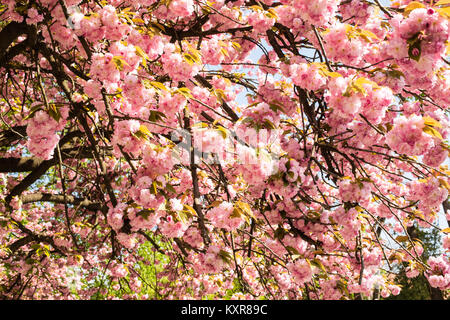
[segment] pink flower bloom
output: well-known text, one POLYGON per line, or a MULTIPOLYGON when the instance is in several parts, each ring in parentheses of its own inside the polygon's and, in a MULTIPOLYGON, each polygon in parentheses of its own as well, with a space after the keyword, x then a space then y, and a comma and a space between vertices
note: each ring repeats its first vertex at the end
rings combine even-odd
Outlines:
POLYGON ((28 17, 26 20, 27 24, 35 24, 40 22, 44 19, 42 15, 34 8, 30 8, 27 12, 28 17))
POLYGON ((443 242, 443 248, 448 249, 446 250, 450 250, 450 234, 448 234, 444 236, 442 240, 443 242))
POLYGON ((298 259, 294 262, 292 262, 287 265, 287 267, 296 284, 298 285, 302 285, 307 282, 311 281, 313 276, 315 272, 312 266, 304 259, 298 259))
POLYGON ((432 136, 423 132, 424 125, 424 121, 422 117, 414 115, 407 118, 403 116, 400 116, 395 119, 393 128, 386 136, 386 142, 392 149, 401 154, 412 155, 421 155, 423 154, 434 146, 432 136))
POLYGON ((234 207, 232 203, 224 201, 218 206, 213 208, 207 213, 206 217, 215 227, 219 228, 223 228, 229 231, 234 230, 241 226, 244 222, 243 218, 239 216, 235 217, 234 218, 233 213, 234 207))

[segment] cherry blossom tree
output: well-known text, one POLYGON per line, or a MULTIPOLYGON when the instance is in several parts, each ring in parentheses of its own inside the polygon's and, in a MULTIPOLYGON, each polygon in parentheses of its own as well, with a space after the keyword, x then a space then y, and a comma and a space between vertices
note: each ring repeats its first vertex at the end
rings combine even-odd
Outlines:
POLYGON ((399 294, 401 288, 395 280, 396 265, 406 266, 406 277, 425 276, 436 300, 447 297, 450 287, 450 246, 448 198, 449 182, 448 155, 450 70, 448 64, 450 1, 306 0, 3 0, 0 6, 0 296, 5 299, 187 299, 213 298, 252 299, 377 299, 399 294), (442 236, 440 255, 423 258, 423 248, 414 231, 418 228, 437 229, 442 236))

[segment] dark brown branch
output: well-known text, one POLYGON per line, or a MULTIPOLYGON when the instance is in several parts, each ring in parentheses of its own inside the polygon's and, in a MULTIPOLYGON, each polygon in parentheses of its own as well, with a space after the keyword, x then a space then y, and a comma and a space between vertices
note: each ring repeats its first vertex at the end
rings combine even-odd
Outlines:
POLYGON ((15 142, 21 139, 25 136, 26 136, 26 126, 15 126, 1 132, 0 133, 0 147, 13 145, 12 144, 15 142))
MULTIPOLYGON (((222 103, 222 108, 233 121, 235 122, 239 120, 239 117, 229 105, 224 101, 222 103)), ((209 89, 210 89, 213 87, 204 77, 200 75, 196 75, 194 78, 198 81, 199 81, 201 85, 209 89)))
MULTIPOLYGON (((46 173, 48 169, 57 164, 57 158, 53 157, 52 159, 43 161, 29 174, 18 184, 12 189, 5 199, 6 203, 10 202, 14 196, 18 196, 42 176, 46 173)), ((62 145, 63 139, 60 142, 60 146, 62 145)))
POLYGON ((187 113, 187 110, 185 110, 184 119, 184 128, 189 131, 191 139, 190 158, 190 169, 192 178, 193 190, 193 207, 197 214, 201 235, 203 239, 205 246, 208 246, 211 241, 208 234, 205 224, 204 217, 202 210, 200 197, 201 197, 197 172, 197 167, 195 163, 195 150, 193 147, 194 143, 193 138, 192 129, 190 125, 190 119, 187 113))
POLYGON ((50 202, 62 204, 66 203, 67 204, 75 205, 83 207, 89 210, 96 211, 102 209, 102 204, 97 202, 92 201, 84 198, 80 198, 69 195, 66 195, 66 199, 64 199, 64 195, 44 193, 34 193, 32 194, 23 195, 19 197, 23 204, 38 202, 50 202))
POLYGON ((32 157, 16 158, 10 157, 12 158, 0 158, 0 173, 15 172, 25 172, 32 171, 39 167, 45 160, 36 157, 32 157))
POLYGON ((8 249, 13 253, 19 249, 21 247, 33 241, 33 237, 30 235, 28 235, 24 237, 19 239, 13 243, 8 246, 8 249))
POLYGON ((12 59, 16 56, 23 52, 27 51, 27 48, 32 48, 36 44, 37 38, 37 30, 35 26, 25 25, 15 23, 17 22, 12 22, 5 27, 0 34, 0 39, 2 39, 1 33, 6 29, 8 34, 11 38, 11 42, 5 41, 4 43, 0 40, 0 68, 4 66, 12 59), (24 33, 28 35, 26 39, 8 50, 7 49, 9 46, 16 38, 24 33), (18 30, 10 30, 15 28, 16 26, 18 30), (7 28, 12 25, 11 29, 7 28), (16 34, 17 37, 13 38, 16 34), (3 46, 7 46, 4 49, 3 46))
POLYGON ((29 28, 27 24, 23 22, 21 23, 13 21, 14 22, 11 22, 2 29, 0 33, 0 57, 4 56, 8 48, 18 37, 27 32, 29 28))

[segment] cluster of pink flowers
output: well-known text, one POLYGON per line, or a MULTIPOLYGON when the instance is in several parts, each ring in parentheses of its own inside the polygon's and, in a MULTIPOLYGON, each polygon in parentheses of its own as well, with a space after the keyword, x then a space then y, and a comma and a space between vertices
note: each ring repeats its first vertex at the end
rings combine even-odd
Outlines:
POLYGON ((351 37, 348 33, 347 24, 341 23, 337 23, 323 35, 324 45, 328 58, 334 61, 339 61, 348 65, 359 65, 367 51, 367 44, 362 37, 351 37))
POLYGON ((194 98, 195 99, 200 101, 201 103, 198 102, 192 99, 189 103, 189 108, 195 112, 199 114, 203 111, 208 109, 208 108, 204 106, 204 104, 210 107, 214 107, 218 104, 218 100, 213 94, 212 95, 208 89, 195 86, 191 91, 191 93, 194 98))
MULTIPOLYGON (((292 0, 290 4, 297 10, 303 20, 308 23, 313 24, 317 26, 322 26, 332 21, 335 17, 336 12, 340 1, 336 0, 319 0, 315 1, 301 0, 292 0)), ((288 1, 282 1, 283 3, 288 1)))
POLYGON ((304 31, 309 30, 309 26, 307 27, 305 26, 303 21, 300 17, 300 15, 299 10, 298 10, 292 6, 286 5, 281 5, 274 8, 274 10, 278 17, 277 23, 278 22, 297 31, 303 30, 304 31))
POLYGON ((110 270, 112 276, 118 278, 122 278, 126 277, 129 273, 128 269, 123 265, 125 264, 117 263, 113 263, 109 269, 109 272, 110 270))
POLYGON ((450 234, 446 234, 448 235, 443 236, 442 240, 443 242, 443 248, 447 250, 450 250, 450 234))
POLYGON ((105 30, 105 35, 107 39, 115 41, 121 40, 131 29, 126 23, 122 24, 116 12, 116 8, 111 5, 106 5, 98 12, 100 16, 101 21, 105 30))
POLYGON ((343 202, 354 202, 365 203, 370 199, 371 190, 370 183, 363 181, 358 181, 354 182, 345 178, 344 180, 339 181, 338 185, 339 187, 339 195, 343 202))
POLYGON ((447 159, 448 155, 448 151, 445 149, 439 144, 435 144, 435 146, 431 148, 424 154, 423 158, 423 162, 427 165, 431 166, 432 167, 438 167, 447 159))
POLYGON ((287 268, 291 274, 292 277, 294 281, 297 285, 302 285, 307 282, 311 281, 312 277, 315 273, 315 267, 311 266, 311 264, 305 259, 298 259, 294 262, 292 262, 287 265, 287 268))
POLYGON ((340 207, 332 213, 331 217, 341 226, 340 233, 344 239, 348 240, 353 239, 357 236, 359 229, 361 225, 360 221, 356 218, 358 215, 358 211, 353 208, 347 211, 342 207, 340 207))
POLYGON ((258 155, 257 151, 253 148, 242 145, 237 145, 236 150, 237 164, 237 168, 242 175, 246 182, 251 186, 255 186, 257 191, 265 186, 261 184, 261 181, 265 181, 275 170, 276 161, 272 159, 270 154, 268 154, 262 150, 258 155))
POLYGON ((141 150, 143 143, 143 139, 139 138, 134 134, 140 130, 140 125, 139 121, 135 120, 116 121, 114 128, 114 134, 112 140, 111 140, 114 147, 114 151, 119 155, 121 151, 119 147, 122 147, 123 151, 133 154, 139 154, 141 150))
POLYGON ((252 12, 252 13, 248 15, 247 20, 248 24, 252 26, 253 26, 253 31, 256 33, 263 33, 275 24, 275 19, 267 16, 265 13, 256 11, 258 12, 252 12))
POLYGON ((213 208, 207 213, 206 217, 214 226, 218 228, 222 228, 228 231, 235 230, 244 223, 244 219, 239 216, 233 217, 234 208, 233 203, 224 201, 218 206, 213 208))
POLYGON ((148 118, 150 111, 149 106, 154 100, 155 93, 156 93, 154 88, 147 88, 139 79, 138 75, 133 73, 129 73, 124 80, 124 85, 121 89, 123 90, 123 95, 121 99, 118 99, 111 103, 111 108, 118 110, 132 117, 137 117, 148 118))
MULTIPOLYGON (((429 213, 430 211, 438 209, 441 204, 447 199, 448 195, 448 190, 442 187, 438 179, 433 177, 423 181, 415 181, 411 182, 409 190, 409 195, 411 199, 416 200, 421 200, 418 206, 420 210, 424 211, 425 213, 429 213)), ((433 219, 436 217, 432 214, 431 217, 433 219)))
POLYGON ((427 261, 430 267, 430 271, 425 274, 431 286, 443 290, 450 288, 450 261, 445 255, 441 255, 436 257, 430 257, 427 261))
POLYGON ((119 243, 123 246, 128 249, 134 249, 137 243, 136 234, 128 234, 123 232, 119 232, 116 236, 117 239, 119 243))
POLYGON ((133 30, 130 34, 127 39, 128 43, 137 46, 143 50, 147 55, 150 60, 154 60, 158 58, 164 51, 165 39, 157 35, 151 36, 144 34, 142 34, 135 30, 133 30))
POLYGON ((344 3, 339 7, 339 11, 343 17, 343 21, 347 21, 347 22, 351 21, 358 25, 365 25, 375 10, 374 7, 370 6, 368 3, 362 2, 358 0, 351 0, 344 3))
POLYGON ((222 250, 219 246, 215 245, 210 245, 206 253, 200 254, 198 258, 200 260, 194 265, 194 269, 200 274, 207 273, 217 273, 222 271, 227 265, 226 261, 222 255, 221 257, 221 250, 222 250))
POLYGON ((112 53, 101 54, 99 53, 94 53, 92 57, 92 63, 90 71, 91 76, 101 81, 107 81, 113 83, 117 83, 120 79, 120 72, 113 60, 114 56, 112 53))
POLYGON ((320 73, 320 69, 317 65, 313 64, 312 65, 305 63, 300 63, 298 64, 291 64, 289 70, 292 77, 292 80, 294 84, 305 89, 315 91, 324 88, 328 80, 320 73))
POLYGON ((385 49, 387 56, 395 58, 405 75, 408 83, 419 86, 424 89, 431 89, 438 84, 439 80, 435 73, 442 65, 441 57, 445 54, 446 43, 449 38, 449 25, 448 20, 433 8, 418 8, 411 11, 406 18, 400 14, 394 16, 391 20, 391 24, 394 29, 390 41, 386 43, 385 49))
POLYGON ((44 19, 43 15, 39 14, 39 13, 35 8, 31 8, 27 11, 27 15, 28 17, 26 20, 27 24, 35 24, 40 22, 44 19))
POLYGON ((431 8, 419 8, 410 12, 408 17, 406 19, 401 15, 396 15, 392 20, 392 24, 394 28, 394 35, 391 43, 393 43, 393 47, 389 47, 388 52, 392 54, 395 58, 400 59, 406 58, 408 55, 407 53, 395 50, 396 46, 396 41, 402 42, 402 48, 408 48, 407 41, 417 36, 423 45, 421 45, 421 56, 431 56, 432 60, 437 60, 445 50, 445 43, 448 39, 448 20, 446 19, 435 10, 431 8))
POLYGON ((161 57, 161 61, 163 65, 164 70, 166 71, 173 81, 187 81, 197 75, 201 69, 201 65, 196 63, 192 63, 189 59, 184 56, 176 51, 175 45, 171 44, 165 44, 164 52, 161 57))
MULTIPOLYGON (((129 210, 127 216, 130 221, 131 230, 134 232, 140 230, 155 230, 156 227, 159 226, 162 217, 164 213, 158 210, 154 210, 147 211, 145 215, 141 214, 136 210, 129 210)), ((163 201, 163 199, 160 199, 159 203, 153 204, 151 205, 155 206, 159 206, 163 201)), ((152 207, 147 207, 150 208, 152 207)))
POLYGON ((182 237, 189 226, 187 223, 183 223, 182 221, 176 221, 171 217, 173 216, 167 216, 166 221, 160 224, 159 227, 161 231, 166 237, 173 238, 178 238, 182 237))
POLYGON ((351 78, 337 77, 329 81, 328 91, 326 93, 325 98, 329 106, 333 108, 333 113, 338 113, 340 118, 344 118, 352 119, 359 112, 362 105, 362 101, 363 95, 360 93, 356 93, 354 92, 348 95, 344 95, 351 82, 351 78))
POLYGON ((380 124, 385 119, 387 108, 394 103, 394 96, 392 90, 389 88, 384 86, 379 88, 374 88, 369 86, 367 92, 366 96, 362 100, 361 113, 371 124, 376 125, 380 124))
POLYGON ((393 129, 388 132, 386 136, 386 142, 389 146, 391 148, 400 154, 404 154, 413 156, 422 155, 428 150, 434 146, 433 137, 423 131, 425 125, 422 116, 412 115, 408 117, 400 116, 394 119, 393 129))
POLYGON ((150 177, 155 178, 162 175, 167 173, 173 166, 175 162, 170 148, 165 148, 159 149, 154 146, 148 143, 143 150, 143 162, 146 168, 145 174, 150 177))
POLYGON ((108 224, 115 230, 117 231, 121 229, 124 223, 123 219, 127 208, 127 205, 124 203, 119 203, 118 205, 108 210, 107 219, 108 224))
POLYGON ((179 0, 177 1, 170 1, 168 6, 159 6, 157 10, 153 13, 159 17, 157 18, 164 19, 169 19, 186 18, 194 13, 194 0, 179 0))
POLYGON ((54 150, 60 139, 58 132, 64 128, 68 114, 68 108, 61 108, 61 114, 62 118, 58 121, 53 118, 46 112, 42 110, 36 112, 29 121, 27 127, 27 134, 29 138, 27 145, 29 151, 36 156, 45 160, 52 159, 54 152, 54 150))
MULTIPOLYGON (((202 58, 203 63, 213 65, 218 65, 223 61, 225 57, 223 53, 218 49, 221 47, 221 43, 219 39, 214 38, 209 40, 205 40, 201 48, 201 52, 202 58)), ((222 47, 228 54, 228 49, 222 47)))
MULTIPOLYGON (((393 248, 384 236, 405 235, 405 228, 434 224, 449 193, 447 167, 449 124, 446 111, 449 101, 450 72, 444 58, 449 38, 448 21, 440 4, 412 3, 419 9, 403 10, 412 0, 398 0, 402 14, 369 1, 316 0, 208 1, 182 0, 109 0, 105 2, 70 0, 42 0, 26 9, 15 0, 5 0, 1 17, 27 25, 39 35, 34 51, 13 52, 32 41, 31 32, 23 32, 8 45, 0 78, 8 85, 1 89, 0 110, 5 127, 0 134, 0 145, 14 140, 2 156, 18 158, 29 154, 44 159, 55 159, 54 150, 59 142, 64 151, 63 179, 47 180, 50 170, 43 179, 9 201, 0 202, 0 212, 13 211, 0 219, 0 285, 11 290, 0 292, 0 298, 21 294, 27 298, 148 298, 144 270, 149 265, 160 280, 153 289, 161 297, 184 299, 205 297, 238 299, 263 297, 286 298, 352 299, 358 294, 370 298, 377 288, 383 298, 401 291, 381 269, 405 263, 407 278, 424 273, 433 288, 450 289, 450 234, 442 237, 442 255, 428 259, 426 271, 416 261, 427 253, 422 245, 404 240, 405 248, 393 248), (102 274, 105 269, 112 290, 93 287, 102 274), (81 271, 71 290, 65 270, 81 271), (48 104, 33 85, 40 77, 43 81, 48 104), (243 280, 252 294, 237 292, 236 280, 243 280), (6 131, 10 127, 22 134, 26 124, 27 142, 6 131), (61 186, 74 203, 60 204, 61 186), (19 279, 30 279, 26 289, 12 285, 19 279), (133 293, 122 295, 121 285, 126 282, 133 293), (93 158, 88 149, 96 147, 102 159, 93 158), (92 133, 79 124, 84 117, 92 133), (98 162, 104 162, 107 171, 100 173, 98 162), (33 202, 43 195, 53 201, 33 202), (36 76, 36 52, 41 74, 36 76), (71 133, 60 143, 66 127, 71 133), (247 95, 246 107, 240 97, 247 95), (45 109, 29 115, 37 107, 45 109)), ((0 192, 3 199, 19 183, 32 179, 19 174, 0 174, 0 192)), ((20 170, 36 163, 28 160, 20 163, 20 170)))
POLYGON ((243 111, 243 116, 246 116, 254 120, 256 123, 263 124, 264 124, 266 120, 275 125, 278 125, 280 121, 280 114, 277 112, 273 111, 268 103, 264 102, 260 103, 258 103, 258 104, 251 108, 247 108, 247 109, 243 111))
POLYGON ((203 244, 203 240, 201 236, 200 231, 196 228, 191 226, 191 227, 188 228, 184 234, 183 239, 184 241, 190 245, 195 248, 200 248, 203 244))
POLYGON ((200 129, 194 131, 193 137, 194 143, 194 147, 198 150, 204 153, 218 153, 222 154, 225 150, 225 145, 226 141, 224 137, 218 130, 212 129, 200 129))
MULTIPOLYGON (((297 105, 291 97, 292 92, 289 91, 285 93, 280 89, 278 85, 272 81, 263 81, 264 85, 261 85, 258 89, 258 93, 261 97, 263 102, 275 102, 283 107, 283 113, 290 116, 295 116, 297 109, 297 105)), ((289 64, 285 63, 281 63, 280 68, 283 73, 286 77, 290 77, 290 71, 289 64)), ((303 62, 301 59, 294 59, 298 57, 295 57, 290 61, 294 64, 303 62)), ((256 101, 260 101, 259 99, 256 101)))

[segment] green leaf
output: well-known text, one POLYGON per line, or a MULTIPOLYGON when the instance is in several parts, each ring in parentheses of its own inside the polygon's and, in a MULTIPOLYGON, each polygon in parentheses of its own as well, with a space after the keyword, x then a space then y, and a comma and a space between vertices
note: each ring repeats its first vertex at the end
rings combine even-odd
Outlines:
POLYGON ((427 7, 423 4, 417 1, 411 1, 404 10, 405 14, 409 15, 410 12, 416 9, 421 8, 425 8, 427 7))
POLYGON ((285 111, 283 107, 280 102, 276 101, 273 101, 273 102, 269 104, 271 110, 277 113, 279 111, 283 112, 284 114, 285 112, 285 111))
POLYGON ((424 116, 426 117, 423 117, 424 123, 426 125, 439 128, 442 128, 442 125, 436 120, 428 116, 424 116))
POLYGON ((152 134, 147 127, 148 126, 142 125, 141 125, 139 129, 139 131, 146 135, 151 137, 152 135, 152 134))
POLYGON ((135 136, 139 138, 140 139, 144 139, 148 140, 149 136, 150 138, 152 137, 152 133, 149 130, 145 125, 141 125, 138 131, 132 134, 135 136))
POLYGON ((450 0, 442 0, 438 1, 435 5, 435 6, 446 5, 450 4, 450 0))
POLYGON ((332 78, 342 77, 342 75, 340 73, 336 72, 331 72, 327 70, 323 70, 324 75, 325 75, 332 78))
POLYGON ((241 49, 241 45, 239 43, 232 41, 231 43, 233 47, 237 50, 240 50, 241 49))
POLYGON ((228 217, 233 218, 240 218, 244 215, 241 209, 236 207, 234 207, 232 214, 228 217))
MULTIPOLYGON (((146 62, 149 58, 142 48, 140 46, 136 45, 135 47, 136 53, 138 56, 142 58, 142 64, 145 68, 146 66, 146 62)), ((139 20, 143 22, 141 23, 146 23, 142 20, 141 19, 139 20)), ((133 22, 136 22, 135 19, 133 19, 133 22)))
POLYGON ((194 208, 186 204, 183 204, 184 209, 188 212, 189 212, 191 216, 197 216, 197 213, 194 208))
POLYGON ((430 126, 426 125, 423 129, 423 133, 424 132, 428 134, 438 138, 442 140, 443 138, 441 134, 437 130, 430 126))
POLYGON ((220 133, 224 140, 225 139, 226 139, 228 135, 227 131, 224 127, 220 126, 217 126, 216 131, 218 131, 218 133, 220 133))
POLYGON ((450 228, 444 228, 446 229, 442 229, 441 232, 445 233, 449 233, 450 235, 450 228))
POLYGON ((38 104, 34 106, 30 109, 30 110, 29 114, 23 119, 26 120, 33 117, 36 112, 42 109, 43 104, 38 104))
POLYGON ((274 233, 274 237, 277 239, 282 240, 287 233, 287 231, 280 227, 276 229, 274 233))
POLYGON ((150 110, 149 120, 153 122, 157 122, 162 120, 167 117, 165 115, 165 114, 159 111, 155 110, 150 110))
POLYGON ((149 81, 150 85, 157 89, 164 90, 164 91, 168 91, 167 87, 162 83, 161 82, 153 81, 149 81))
POLYGON ((189 220, 190 215, 185 211, 177 211, 176 214, 176 218, 177 220, 182 222, 185 223, 189 220))
POLYGON ((404 73, 398 70, 391 69, 391 70, 386 71, 386 75, 390 76, 391 77, 396 79, 400 79, 402 77, 404 78, 405 77, 404 73))
POLYGON ((190 99, 193 98, 193 97, 189 89, 185 87, 181 87, 183 88, 177 88, 175 91, 175 92, 180 94, 184 96, 186 99, 190 99))
POLYGON ((151 193, 156 195, 158 193, 157 188, 157 183, 154 181, 153 180, 150 190, 151 193))
POLYGON ((118 70, 121 71, 122 71, 125 65, 129 65, 128 64, 122 56, 114 56, 112 59, 112 61, 115 65, 118 70))
POLYGON ((61 120, 62 116, 59 110, 56 105, 57 104, 50 104, 49 106, 48 113, 55 121, 59 122, 61 120))
POLYGON ((396 236, 396 241, 401 242, 405 242, 409 240, 408 236, 398 236, 397 238, 396 236))
POLYGON ((298 250, 291 246, 286 246, 286 248, 289 252, 291 254, 295 256, 299 256, 299 254, 298 250))
POLYGON ((270 120, 266 119, 264 121, 264 128, 269 129, 276 129, 276 127, 270 120))
POLYGON ((371 38, 372 39, 378 40, 378 37, 372 32, 368 30, 358 30, 359 32, 358 34, 367 42, 371 42, 371 38))
POLYGON ((310 264, 320 269, 324 272, 327 273, 327 271, 325 267, 319 259, 316 258, 311 261, 310 260, 310 264))
POLYGON ((445 18, 450 19, 450 7, 443 7, 445 8, 441 8, 437 10, 441 16, 443 16, 445 18))
POLYGON ((407 40, 408 46, 408 54, 409 58, 418 61, 420 60, 422 51, 421 48, 421 41, 419 38, 420 32, 419 32, 407 40))
POLYGON ((150 215, 150 214, 154 213, 154 210, 152 209, 144 209, 140 211, 135 215, 143 217, 145 220, 149 220, 148 219, 150 215))
POLYGON ((228 264, 230 263, 232 259, 232 255, 228 252, 223 250, 220 250, 218 256, 219 254, 219 256, 224 262, 228 264))
POLYGON ((213 89, 211 90, 214 95, 215 95, 219 102, 222 102, 226 100, 226 95, 224 91, 225 90, 219 89, 213 89))
POLYGON ((176 193, 176 191, 172 185, 170 184, 166 184, 166 188, 169 192, 174 193, 176 193))
POLYGON ((351 96, 352 92, 359 93, 360 93, 366 96, 367 92, 363 85, 367 84, 371 85, 373 89, 379 89, 379 88, 378 84, 364 77, 361 77, 351 82, 347 88, 345 93, 343 95, 347 97, 351 96))

